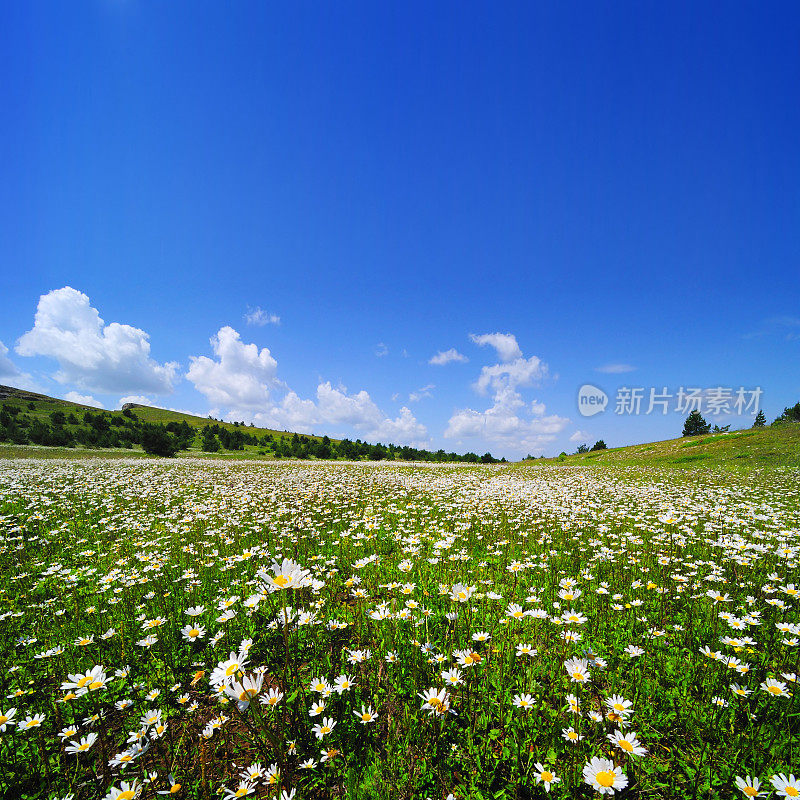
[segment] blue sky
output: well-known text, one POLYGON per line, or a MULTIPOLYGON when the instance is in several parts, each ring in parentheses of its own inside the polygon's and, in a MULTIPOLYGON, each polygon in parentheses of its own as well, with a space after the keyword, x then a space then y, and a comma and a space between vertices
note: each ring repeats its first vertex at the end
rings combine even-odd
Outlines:
MULTIPOLYGON (((800 399, 800 54, 800 10, 796 3, 435 4, 146 2, 108 0, 78 4, 32 2, 5 6, 0 27, 3 180, 0 184, 0 381, 116 407, 123 397, 146 397, 155 404, 284 428, 506 455, 553 454, 602 437, 610 446, 678 436, 685 414, 614 413, 619 387, 642 387, 646 410, 649 389, 762 387, 761 405, 770 419, 800 399), (610 403, 603 413, 583 418, 577 406, 578 388, 587 383, 606 391, 610 403)), ((743 427, 753 415, 721 414, 708 420, 743 427)))

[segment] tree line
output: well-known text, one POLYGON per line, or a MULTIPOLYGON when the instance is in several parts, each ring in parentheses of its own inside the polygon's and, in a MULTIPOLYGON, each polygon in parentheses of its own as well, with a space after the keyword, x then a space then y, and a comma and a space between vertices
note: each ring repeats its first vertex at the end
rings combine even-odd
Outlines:
MULTIPOLYGON (((713 426, 704 419, 699 410, 693 410, 685 420, 682 436, 691 436, 720 433, 727 433, 730 429, 730 425, 722 426, 717 425, 713 426)), ((800 423, 800 401, 793 406, 784 408, 783 412, 770 424, 774 426, 790 423, 800 423)), ((753 422, 753 428, 766 428, 767 421, 763 410, 759 410, 753 422)))
MULTIPOLYGON (((394 460, 440 462, 493 463, 505 462, 505 458, 497 459, 488 452, 480 456, 471 452, 462 455, 440 449, 434 452, 416 447, 348 440, 334 441, 327 436, 321 438, 299 435, 275 436, 268 432, 261 435, 241 423, 234 423, 233 429, 215 422, 196 429, 186 422, 148 423, 138 418, 131 408, 121 412, 87 411, 80 415, 59 410, 51 412, 47 418, 26 413, 25 406, 6 401, 0 408, 0 442, 64 447, 113 448, 131 449, 138 444, 147 453, 164 456, 173 456, 182 450, 190 449, 197 443, 203 452, 243 451, 247 445, 257 447, 259 455, 270 455, 276 458, 340 460, 394 460)), ((36 404, 30 401, 27 411, 36 411, 36 404)))

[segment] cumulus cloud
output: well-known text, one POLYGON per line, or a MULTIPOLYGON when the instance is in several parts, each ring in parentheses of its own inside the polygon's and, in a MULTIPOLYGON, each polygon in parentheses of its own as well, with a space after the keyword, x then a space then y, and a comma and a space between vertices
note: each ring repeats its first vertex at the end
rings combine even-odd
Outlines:
POLYGON ((113 322, 105 325, 97 310, 91 306, 88 296, 68 286, 51 292, 40 297, 35 316, 34 327, 18 339, 16 352, 23 356, 43 356, 55 359, 60 368, 54 377, 59 383, 72 383, 83 389, 103 393, 132 392, 151 392, 164 395, 173 391, 179 364, 172 362, 160 364, 150 357, 149 335, 142 330, 125 324, 113 322))
POLYGON ((522 417, 519 412, 527 406, 519 393, 513 388, 507 387, 499 390, 495 395, 493 405, 481 412, 470 408, 457 410, 451 417, 444 435, 448 438, 478 438, 517 450, 526 449, 530 452, 541 452, 546 444, 555 440, 557 436, 569 423, 569 419, 555 415, 541 415, 529 418, 522 417))
POLYGON ((480 394, 492 393, 492 404, 483 411, 470 408, 457 409, 449 419, 444 437, 456 439, 477 439, 500 445, 518 452, 526 450, 531 453, 541 453, 546 444, 555 440, 568 424, 570 419, 547 413, 545 404, 537 400, 525 402, 519 389, 536 384, 548 375, 548 366, 537 356, 524 357, 513 334, 470 335, 475 344, 494 346, 500 359, 499 363, 483 367, 473 387, 480 394))
POLYGON ((417 402, 423 399, 432 397, 432 391, 436 386, 433 384, 428 384, 409 394, 409 402, 417 402))
POLYGON ((10 385, 16 388, 24 389, 32 391, 38 391, 36 386, 30 375, 21 371, 8 357, 8 349, 1 340, 0 343, 0 384, 10 385))
POLYGON ((213 405, 226 409, 223 413, 226 419, 251 421, 263 427, 309 433, 315 432, 333 434, 351 427, 368 440, 423 446, 427 445, 427 431, 407 407, 401 408, 398 416, 392 419, 383 412, 364 389, 350 394, 344 386, 335 387, 328 381, 318 383, 315 399, 302 398, 277 378, 277 362, 267 348, 258 349, 256 345, 243 343, 238 332, 225 326, 210 341, 217 360, 203 356, 190 358, 191 364, 187 377, 213 405), (280 400, 273 396, 282 393, 280 400))
POLYGON ((636 370, 636 367, 632 365, 624 363, 611 363, 594 368, 596 372, 612 374, 619 374, 631 372, 636 370))
POLYGON ((548 374, 548 366, 535 355, 527 359, 521 357, 509 362, 483 367, 474 387, 479 393, 484 394, 491 388, 496 391, 502 389, 533 385, 548 374))
POLYGON ((589 438, 590 434, 584 431, 576 430, 569 438, 569 442, 586 442, 589 438))
POLYGON ((266 346, 260 350, 255 344, 244 344, 236 330, 229 326, 224 326, 210 341, 212 349, 218 360, 214 360, 205 356, 190 357, 191 364, 186 376, 212 404, 240 409, 259 410, 269 404, 270 390, 282 385, 276 378, 277 363, 266 346))
POLYGON ((90 395, 83 395, 74 391, 70 391, 63 395, 64 400, 82 405, 96 407, 94 408, 103 409, 104 407, 102 403, 90 395))
POLYGON ((478 335, 474 334, 470 334, 471 341, 480 346, 484 346, 488 345, 496 349, 498 357, 501 361, 510 361, 522 357, 522 352, 517 342, 516 338, 513 334, 491 333, 478 335))
POLYGON ((464 363, 468 362, 468 358, 459 352, 455 348, 451 348, 445 351, 440 351, 430 358, 428 364, 442 366, 451 363, 464 363))
POLYGON ((265 311, 258 306, 254 308, 249 308, 244 316, 247 325, 264 326, 268 324, 280 325, 281 320, 280 316, 265 311))
POLYGON ((293 391, 288 392, 282 400, 254 417, 255 423, 267 427, 308 432, 316 431, 330 433, 343 430, 342 426, 352 427, 368 440, 424 447, 428 445, 426 427, 416 419, 410 409, 404 406, 394 419, 387 417, 365 390, 350 395, 344 386, 335 387, 329 382, 322 382, 317 386, 316 401, 301 398, 293 391))
POLYGON ((541 416, 545 414, 546 408, 545 404, 535 400, 531 402, 530 407, 531 414, 535 416, 541 416))
POLYGON ((388 347, 384 342, 380 342, 376 345, 375 354, 378 357, 384 357, 388 355, 389 351, 388 347))

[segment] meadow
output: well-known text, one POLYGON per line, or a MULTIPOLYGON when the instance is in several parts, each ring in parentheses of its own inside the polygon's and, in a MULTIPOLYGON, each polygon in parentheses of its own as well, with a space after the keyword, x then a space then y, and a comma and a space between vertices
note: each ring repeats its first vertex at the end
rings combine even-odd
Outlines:
POLYGON ((0 458, 0 797, 128 800, 169 796, 185 798, 516 798, 551 797, 714 798, 800 795, 800 722, 798 718, 800 473, 796 468, 576 463, 475 466, 304 462, 265 463, 200 460, 0 458))

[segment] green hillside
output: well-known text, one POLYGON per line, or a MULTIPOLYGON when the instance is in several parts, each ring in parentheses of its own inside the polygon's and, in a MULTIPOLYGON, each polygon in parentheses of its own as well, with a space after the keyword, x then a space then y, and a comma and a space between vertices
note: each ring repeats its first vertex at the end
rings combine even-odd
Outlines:
POLYGON ((240 422, 227 422, 176 411, 136 404, 127 404, 119 411, 107 411, 7 386, 0 386, 0 456, 24 456, 34 448, 42 455, 76 456, 96 453, 129 455, 142 454, 143 449, 160 455, 187 454, 210 458, 263 459, 277 458, 367 460, 388 460, 487 463, 497 462, 490 454, 432 452, 408 446, 365 442, 262 428, 240 422), (167 443, 167 451, 152 448, 153 436, 167 443), (174 445, 170 448, 170 436, 174 445))
POLYGON ((601 464, 616 465, 659 464, 680 466, 699 465, 771 465, 800 466, 800 423, 782 423, 758 429, 753 428, 719 434, 694 436, 572 455, 546 460, 575 464, 601 464))
MULTIPOLYGON (((237 424, 215 420, 182 412, 137 404, 126 404, 124 408, 130 408, 138 418, 145 422, 167 424, 171 422, 180 423, 184 422, 196 429, 201 429, 208 424, 214 424, 231 431, 241 428, 245 428, 249 431, 261 436, 265 434, 270 434, 277 438, 291 438, 294 433, 242 424, 237 424)), ((309 440, 322 441, 323 437, 310 434, 304 434, 309 440)), ((340 441, 331 439, 331 441, 340 441)))

